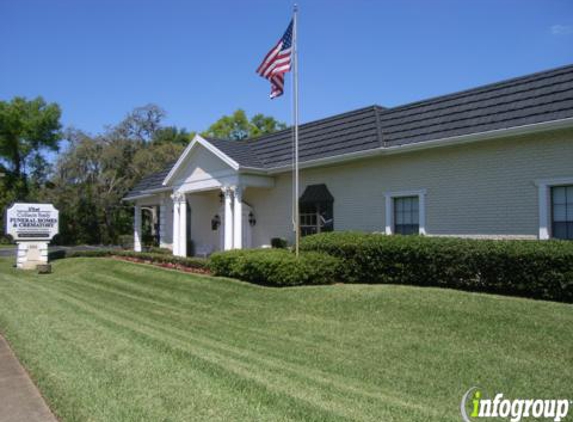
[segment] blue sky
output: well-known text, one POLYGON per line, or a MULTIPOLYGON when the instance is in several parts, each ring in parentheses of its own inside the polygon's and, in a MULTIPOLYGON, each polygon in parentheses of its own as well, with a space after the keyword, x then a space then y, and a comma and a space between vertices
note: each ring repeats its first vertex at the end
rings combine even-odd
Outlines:
MULTIPOLYGON (((32 97, 40 95, 63 106, 63 123, 94 133, 101 131, 104 125, 117 123, 134 107, 154 102, 168 111, 167 123, 193 130, 202 130, 219 117, 241 107, 251 114, 262 112, 290 123, 290 80, 285 97, 272 101, 268 99, 269 84, 254 73, 259 62, 284 31, 289 21, 293 2, 278 0, 238 1, 126 0, 0 0, 0 37, 3 41, 0 56, 0 99, 5 100, 17 95, 32 97)), ((573 63, 573 0, 418 0, 386 1, 299 0, 299 31, 301 118, 303 122, 373 104, 393 106, 558 66, 573 63)))

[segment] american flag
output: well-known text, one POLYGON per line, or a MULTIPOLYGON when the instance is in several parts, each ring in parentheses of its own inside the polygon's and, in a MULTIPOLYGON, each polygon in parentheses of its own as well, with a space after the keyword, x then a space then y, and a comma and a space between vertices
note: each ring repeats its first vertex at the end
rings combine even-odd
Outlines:
POLYGON ((261 64, 257 69, 257 72, 260 76, 269 80, 271 84, 271 91, 270 98, 273 99, 283 94, 284 82, 284 74, 291 69, 292 36, 293 34, 293 22, 292 19, 287 29, 279 41, 269 52, 265 57, 261 64))

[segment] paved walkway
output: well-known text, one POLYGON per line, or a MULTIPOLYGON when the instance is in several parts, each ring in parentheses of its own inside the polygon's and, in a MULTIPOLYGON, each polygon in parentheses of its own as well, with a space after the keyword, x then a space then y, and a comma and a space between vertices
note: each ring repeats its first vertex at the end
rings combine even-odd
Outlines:
POLYGON ((0 336, 0 422, 58 422, 47 406, 36 387, 13 353, 8 344, 2 336, 0 336))

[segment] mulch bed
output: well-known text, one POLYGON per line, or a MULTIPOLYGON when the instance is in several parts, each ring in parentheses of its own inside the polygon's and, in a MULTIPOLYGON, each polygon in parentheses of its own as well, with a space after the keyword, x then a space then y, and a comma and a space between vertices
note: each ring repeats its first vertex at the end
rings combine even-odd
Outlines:
POLYGON ((113 259, 151 265, 174 270, 190 273, 200 274, 207 275, 211 275, 211 273, 208 269, 204 268, 188 267, 178 264, 168 263, 160 263, 148 260, 138 258, 113 255, 111 258, 113 259))

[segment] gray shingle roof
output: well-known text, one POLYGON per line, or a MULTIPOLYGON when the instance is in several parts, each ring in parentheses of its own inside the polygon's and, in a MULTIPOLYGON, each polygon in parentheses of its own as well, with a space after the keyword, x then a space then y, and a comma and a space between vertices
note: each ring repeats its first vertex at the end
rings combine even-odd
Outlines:
POLYGON ((209 138, 206 137, 205 139, 225 154, 237 162, 241 167, 249 167, 260 168, 264 167, 262 163, 251 147, 251 143, 232 140, 209 138))
MULTIPOLYGON (((570 65, 472 89, 392 108, 385 108, 375 105, 304 124, 299 127, 299 154, 300 162, 386 147, 410 144, 550 121, 573 117, 573 65, 570 65)), ((217 148, 244 167, 267 169, 291 165, 293 142, 292 128, 271 134, 243 141, 207 139, 217 148)), ((160 188, 163 178, 169 172, 169 168, 142 180, 129 195, 147 189, 160 188)))
POLYGON ((380 113, 380 122, 386 146, 406 144, 525 125, 573 117, 573 65, 538 73, 452 94, 393 108, 380 113))
POLYGON ((175 161, 170 163, 162 170, 142 178, 130 191, 124 198, 126 200, 142 195, 147 190, 159 189, 163 187, 162 183, 165 178, 171 169, 175 165, 175 161))

